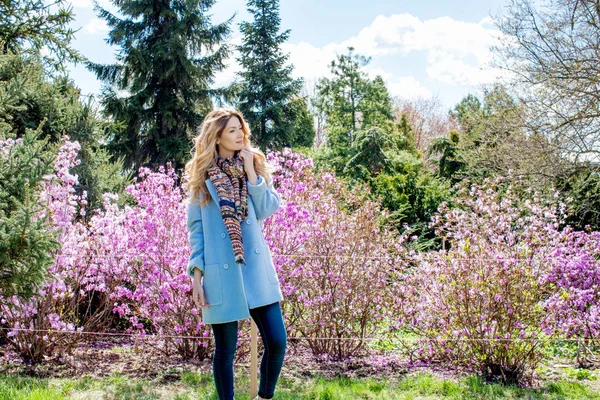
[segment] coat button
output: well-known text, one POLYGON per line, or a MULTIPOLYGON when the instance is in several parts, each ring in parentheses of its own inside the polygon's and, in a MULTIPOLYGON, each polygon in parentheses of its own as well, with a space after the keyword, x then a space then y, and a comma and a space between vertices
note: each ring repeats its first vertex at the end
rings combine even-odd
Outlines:
POLYGON ((258 253, 256 254, 260 253, 260 249, 258 248, 256 248, 255 251, 255 253, 258 253))
POLYGON ((227 264, 225 264, 223 265, 224 269, 228 269, 229 267, 229 265, 227 264))
POLYGON ((224 238, 226 237, 226 234, 225 233, 221 233, 221 237, 224 238))
POLYGON ((247 225, 251 224, 251 220, 249 219, 247 219, 246 222, 246 224, 249 224, 247 225))

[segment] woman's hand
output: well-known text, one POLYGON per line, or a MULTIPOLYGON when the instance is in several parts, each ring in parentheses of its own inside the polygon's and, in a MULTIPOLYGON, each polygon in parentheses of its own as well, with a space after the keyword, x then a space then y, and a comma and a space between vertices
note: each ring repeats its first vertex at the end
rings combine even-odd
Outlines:
POLYGON ((240 151, 239 155, 244 161, 244 169, 249 180, 251 184, 256 184, 258 177, 257 179, 256 173, 254 167, 254 153, 247 148, 249 147, 245 147, 240 151))
POLYGON ((194 269, 193 286, 193 300, 195 303, 197 308, 201 309, 202 308, 206 308, 210 305, 207 303, 202 282, 202 275, 201 271, 196 268, 194 269))

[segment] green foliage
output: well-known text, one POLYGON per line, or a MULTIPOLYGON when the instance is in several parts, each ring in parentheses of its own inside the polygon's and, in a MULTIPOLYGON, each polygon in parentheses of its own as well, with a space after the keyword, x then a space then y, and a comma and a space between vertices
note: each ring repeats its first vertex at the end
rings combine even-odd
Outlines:
POLYGON ((451 194, 450 184, 446 181, 437 179, 425 170, 422 160, 408 151, 402 151, 393 155, 390 160, 391 168, 373 178, 371 182, 372 191, 381 198, 383 207, 391 211, 389 222, 395 225, 399 229, 406 223, 419 235, 419 242, 411 244, 417 248, 426 247, 434 247, 434 234, 426 225, 436 212, 438 207, 442 202, 450 200, 451 194))
POLYGON ((289 37, 289 29, 280 33, 279 0, 247 0, 248 11, 253 17, 253 22, 241 22, 242 43, 238 48, 240 56, 237 60, 244 69, 237 74, 242 78, 238 94, 238 107, 250 124, 254 140, 263 150, 267 148, 275 149, 300 143, 306 143, 312 138, 306 124, 307 117, 302 104, 292 100, 298 93, 302 85, 302 79, 293 79, 291 75, 293 69, 292 65, 285 65, 289 55, 283 55, 280 47, 289 37))
POLYGON ((482 111, 482 103, 474 94, 469 94, 459 102, 450 113, 451 116, 456 119, 460 126, 462 131, 468 134, 470 134, 477 125, 478 117, 482 111))
POLYGON ((559 180, 559 186, 562 190, 562 197, 572 199, 568 206, 569 208, 567 223, 575 228, 579 230, 584 230, 589 224, 589 229, 596 231, 600 229, 600 178, 599 167, 593 168, 583 168, 573 175, 565 179, 559 180))
POLYGON ((27 129, 37 129, 43 120, 47 121, 42 126, 43 137, 48 136, 52 143, 58 142, 63 134, 71 134, 71 139, 85 142, 92 133, 83 128, 81 118, 79 98, 79 90, 66 78, 59 78, 52 81, 47 80, 42 65, 37 61, 14 55, 0 56, 0 124, 7 128, 12 130, 17 137, 22 137, 27 129))
POLYGON ((348 54, 339 55, 329 65, 334 78, 323 78, 317 84, 318 96, 315 103, 320 112, 325 113, 327 121, 327 139, 329 148, 342 147, 347 148, 351 146, 359 129, 367 129, 371 127, 389 128, 393 117, 391 100, 384 83, 380 76, 371 81, 361 69, 369 63, 370 59, 358 54, 353 54, 354 48, 348 47, 348 54))
POLYGON ((439 139, 433 141, 428 149, 429 154, 441 154, 442 157, 446 156, 443 163, 440 158, 438 174, 451 179, 455 182, 459 181, 466 177, 479 180, 495 175, 484 162, 488 161, 486 150, 490 150, 487 144, 493 142, 495 125, 493 119, 499 117, 493 114, 492 110, 498 108, 491 104, 494 98, 487 92, 482 103, 475 95, 469 94, 458 103, 450 113, 459 124, 460 132, 454 135, 456 141, 439 139), (453 170, 445 163, 448 157, 454 161, 457 168, 453 170), (461 173, 460 177, 455 175, 461 173))
POLYGON ((391 98, 383 80, 380 76, 376 76, 369 84, 365 86, 366 94, 363 99, 362 106, 362 121, 361 125, 363 129, 369 127, 378 126, 384 128, 390 128, 393 115, 392 109, 393 109, 391 98))
POLYGON ((212 106, 211 98, 224 99, 229 92, 224 89, 210 89, 214 74, 223 69, 230 52, 228 45, 223 43, 230 33, 231 19, 212 26, 208 12, 215 0, 204 0, 155 2, 150 0, 117 2, 122 19, 97 6, 100 18, 104 19, 111 29, 108 36, 108 44, 119 47, 116 64, 106 65, 89 62, 88 66, 104 84, 101 101, 106 115, 117 124, 107 126, 108 147, 112 155, 124 158, 124 165, 135 172, 142 166, 155 167, 171 160, 176 169, 182 168, 189 157, 191 139, 204 116, 212 106))
POLYGON ((7 140, 8 132, 0 130, 0 191, 0 294, 4 299, 14 295, 29 298, 45 278, 48 266, 53 262, 52 251, 60 246, 50 227, 49 214, 40 203, 39 194, 41 184, 45 176, 53 171, 54 152, 47 149, 48 139, 39 140, 41 129, 34 131, 28 129, 22 139, 17 141, 7 140))
POLYGON ((113 162, 111 154, 102 146, 104 139, 102 127, 91 99, 82 103, 79 89, 67 78, 47 79, 42 65, 38 61, 14 55, 0 55, 0 129, 11 137, 19 138, 24 136, 28 130, 40 128, 40 137, 53 144, 58 143, 63 135, 79 142, 82 148, 79 154, 82 163, 73 169, 79 179, 78 193, 87 190, 88 198, 87 211, 101 207, 102 194, 106 192, 122 193, 126 185, 131 179, 130 175, 121 174, 123 163, 121 159, 113 162))
POLYGON ((373 80, 369 79, 361 68, 369 63, 370 59, 353 53, 354 49, 349 46, 348 53, 340 55, 329 64, 334 77, 321 79, 317 84, 318 95, 313 103, 320 113, 324 113, 326 121, 327 140, 314 159, 317 166, 331 168, 339 175, 366 182, 372 168, 378 173, 384 166, 386 158, 384 155, 385 148, 393 147, 392 133, 393 129, 391 100, 382 79, 378 77, 373 80), (371 158, 377 162, 360 163, 371 158))
POLYGON ((317 151, 314 147, 302 146, 298 146, 293 148, 294 152, 302 154, 312 159, 314 159, 316 155, 317 151))
POLYGON ((101 147, 102 134, 90 102, 81 104, 80 93, 68 77, 55 74, 64 72, 64 62, 81 60, 80 56, 69 47, 73 32, 68 25, 73 18, 70 10, 62 8, 62 0, 49 5, 41 1, 7 1, 0 4, 1 17, 0 40, 3 50, 0 56, 0 139, 4 144, 0 165, 0 286, 2 296, 16 295, 29 298, 45 278, 47 268, 52 262, 52 252, 60 246, 52 232, 47 210, 41 205, 39 194, 44 176, 53 171, 54 151, 64 134, 77 141, 84 147, 81 153, 83 162, 75 171, 79 176, 79 192, 87 189, 91 200, 88 204, 89 208, 99 206, 102 190, 123 188, 123 179, 119 176, 112 181, 107 177, 112 176, 119 165, 110 163, 109 156, 101 147), (43 48, 45 56, 39 55, 43 48))
POLYGON ((368 182, 374 194, 382 198, 383 206, 391 212, 389 222, 401 230, 406 223, 422 235, 420 242, 413 245, 427 247, 432 246, 433 234, 428 231, 427 223, 441 202, 449 198, 449 186, 433 176, 425 169, 421 154, 416 147, 414 133, 406 114, 402 115, 398 123, 394 125, 392 101, 381 77, 370 80, 360 68, 368 64, 369 59, 353 53, 352 47, 347 55, 341 55, 331 63, 332 79, 321 79, 317 86, 318 95, 313 103, 326 117, 327 142, 315 154, 315 164, 321 168, 331 168, 337 174, 356 184, 363 182, 368 182))
MULTIPOLYGON (((567 399, 600 399, 599 395, 590 384, 562 379, 554 381, 545 381, 535 388, 522 388, 511 385, 490 384, 476 376, 442 377, 439 373, 420 372, 401 375, 398 379, 382 379, 378 377, 356 378, 342 375, 326 378, 321 374, 303 379, 289 379, 282 375, 278 383, 276 398, 284 400, 317 400, 332 399, 338 400, 365 399, 390 399, 397 400, 420 399, 470 399, 477 400, 500 399, 530 399, 534 400, 567 399)), ((165 393, 175 399, 217 399, 211 373, 201 373, 193 383, 185 377, 190 373, 184 373, 180 379, 190 387, 173 386, 162 379, 146 380, 112 376, 99 379, 85 377, 77 379, 35 378, 16 375, 0 375, 0 400, 51 399, 84 398, 100 396, 117 399, 145 399, 164 398, 165 393)), ((235 389, 237 396, 249 398, 249 379, 245 376, 238 376, 235 380, 235 389)))
POLYGON ((73 38, 74 32, 69 26, 74 17, 70 4, 64 0, 56 0, 52 2, 48 2, 41 0, 5 0, 0 3, 0 55, 16 54, 38 59, 48 72, 65 73, 66 62, 74 62, 83 61, 83 57, 75 50, 70 47, 70 43, 73 38))
POLYGON ((413 153, 417 153, 416 139, 414 133, 413 127, 409 123, 406 113, 402 113, 401 118, 396 127, 397 128, 393 138, 396 148, 400 149, 407 150, 413 153))
POLYGON ((511 96, 507 89, 499 84, 486 89, 482 101, 470 94, 457 104, 451 114, 459 124, 459 132, 451 132, 451 137, 434 140, 428 150, 429 156, 437 156, 433 160, 438 166, 437 175, 450 179, 454 184, 466 178, 475 182, 491 177, 512 175, 522 177, 526 187, 535 188, 543 192, 545 188, 557 187, 561 192, 562 201, 572 198, 567 223, 577 229, 584 229, 587 224, 593 229, 600 228, 600 214, 597 210, 600 205, 600 181, 597 169, 594 165, 579 164, 568 158, 560 149, 563 144, 552 140, 542 131, 532 131, 528 118, 526 106, 520 101, 511 96))
POLYGON ((549 169, 560 163, 553 161, 554 154, 551 147, 542 137, 524 135, 524 109, 508 92, 506 88, 498 84, 485 89, 482 101, 470 94, 461 100, 450 113, 459 124, 459 131, 452 133, 452 137, 434 140, 428 149, 429 155, 439 155, 441 159, 433 161, 439 166, 438 175, 451 179, 455 183, 465 178, 479 182, 486 178, 507 175, 510 169, 516 175, 528 176, 532 185, 537 182, 544 186, 544 172, 540 167, 547 163, 549 169))
POLYGON ((460 140, 460 133, 456 131, 451 131, 447 137, 434 138, 427 150, 427 154, 430 158, 433 155, 439 155, 439 159, 434 159, 433 161, 437 166, 437 175, 441 177, 449 180, 456 184, 459 181, 456 177, 465 165, 464 161, 459 159, 458 155, 460 140))
POLYGON ((83 148, 79 153, 79 158, 84 160, 81 164, 73 168, 74 173, 78 175, 79 181, 77 188, 78 192, 87 191, 87 203, 85 207, 86 216, 91 210, 96 210, 102 207, 104 193, 115 193, 119 195, 118 205, 124 205, 129 197, 124 188, 133 181, 133 172, 123 173, 124 168, 122 159, 116 161, 112 161, 112 157, 106 149, 101 148, 83 148))
POLYGON ((351 146, 349 154, 351 157, 346 163, 344 173, 347 176, 359 177, 364 181, 368 181, 370 176, 379 174, 383 168, 389 164, 389 159, 385 150, 390 142, 390 135, 378 126, 364 130, 358 131, 354 141, 351 146))
POLYGON ((307 101, 301 97, 296 97, 287 102, 284 108, 285 121, 288 121, 288 128, 291 133, 290 147, 294 147, 298 146, 303 147, 311 147, 315 137, 315 130, 313 121, 313 117, 309 110, 307 101))

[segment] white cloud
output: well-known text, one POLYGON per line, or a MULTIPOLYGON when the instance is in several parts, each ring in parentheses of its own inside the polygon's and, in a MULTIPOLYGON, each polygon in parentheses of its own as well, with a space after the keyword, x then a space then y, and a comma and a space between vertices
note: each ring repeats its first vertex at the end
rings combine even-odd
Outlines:
MULTIPOLYGON (((303 78, 308 81, 312 81, 322 77, 331 77, 329 65, 335 58, 337 53, 345 53, 348 48, 338 44, 330 44, 322 48, 315 47, 305 42, 297 44, 285 44, 283 48, 285 52, 290 54, 289 60, 294 66, 294 76, 303 78)), ((370 78, 374 78, 378 75, 383 78, 389 91, 392 96, 411 96, 432 97, 431 91, 425 87, 413 76, 397 76, 381 68, 375 68, 367 65, 364 70, 370 78)))
POLYGON ((302 77, 306 79, 315 79, 323 77, 328 77, 331 75, 329 65, 336 57, 335 49, 329 45, 322 48, 317 48, 306 42, 301 42, 297 44, 286 43, 282 46, 282 50, 285 54, 289 54, 288 62, 294 65, 293 74, 297 77, 302 77))
POLYGON ((426 70, 429 77, 444 83, 452 84, 473 85, 473 86, 494 81, 501 75, 501 72, 495 69, 485 67, 483 63, 479 65, 473 65, 465 62, 465 60, 450 53, 443 53, 441 54, 435 54, 428 57, 429 62, 426 70))
MULTIPOLYGON (((501 75, 500 71, 487 67, 492 57, 489 46, 500 41, 500 33, 493 25, 493 20, 487 16, 477 23, 460 21, 447 17, 424 20, 407 13, 388 16, 377 16, 371 25, 360 30, 357 35, 341 42, 334 42, 321 47, 316 47, 306 42, 282 44, 283 53, 289 54, 288 62, 294 65, 293 75, 311 81, 324 77, 332 77, 328 66, 337 54, 346 54, 348 46, 353 46, 356 53, 371 57, 375 60, 380 57, 389 56, 400 57, 408 63, 425 61, 424 70, 430 80, 452 85, 467 85, 474 86, 495 80, 501 75)), ((413 75, 400 75, 368 65, 364 70, 371 76, 380 75, 385 80, 391 95, 404 97, 408 96, 431 97, 433 92, 413 75)), ((215 86, 227 85, 232 82, 241 68, 235 59, 238 55, 235 51, 228 63, 228 67, 215 77, 215 86)), ((232 42, 237 45, 241 39, 238 35, 232 42)))
POLYGON ((428 76, 432 79, 451 84, 475 85, 495 79, 499 75, 499 71, 488 68, 491 57, 489 46, 502 40, 500 32, 492 26, 493 20, 487 16, 478 23, 474 23, 455 20, 449 17, 443 17, 422 21, 417 17, 407 13, 388 16, 378 15, 369 27, 364 28, 355 36, 341 43, 326 46, 335 49, 339 52, 345 52, 348 46, 353 46, 357 53, 373 57, 397 54, 409 56, 421 51, 426 54, 428 76))
MULTIPOLYGON (((317 48, 305 42, 301 42, 298 44, 284 43, 282 46, 282 52, 289 55, 288 62, 294 65, 293 74, 294 77, 301 77, 307 80, 311 80, 330 76, 329 64, 336 56, 336 52, 332 46, 327 46, 324 48, 317 48)), ((241 66, 235 58, 239 57, 239 53, 235 49, 227 62, 227 68, 215 75, 215 86, 229 85, 236 77, 236 73, 242 70, 241 66)), ((233 46, 241 44, 241 36, 237 36, 228 42, 233 46)))
POLYGON ((490 16, 486 16, 479 21, 479 25, 488 25, 493 27, 495 23, 494 19, 490 16))
POLYGON ((91 35, 103 34, 109 31, 109 28, 105 20, 99 18, 95 18, 93 19, 92 19, 85 25, 84 30, 87 33, 91 35))
POLYGON ((384 81, 391 96, 409 98, 416 97, 429 98, 433 96, 431 90, 422 85, 420 81, 413 76, 396 76, 380 68, 368 68, 367 73, 372 80, 374 78, 379 75, 384 81))
MULTIPOLYGON (((288 62, 294 65, 293 73, 294 77, 302 77, 308 82, 315 81, 320 78, 332 76, 329 65, 335 58, 337 53, 345 53, 347 49, 344 45, 333 43, 327 45, 322 48, 315 47, 304 41, 297 44, 285 43, 282 47, 282 51, 289 56, 288 62)), ((431 91, 425 87, 413 76, 395 76, 381 68, 374 68, 367 64, 365 71, 369 77, 374 78, 378 75, 383 78, 389 91, 392 96, 407 96, 432 97, 431 91)), ((241 67, 234 58, 239 56, 236 50, 229 61, 228 67, 215 76, 215 86, 229 85, 235 78, 235 73, 241 71, 241 67)), ((236 44, 240 44, 241 38, 236 37, 236 44)))
POLYGON ((401 52, 406 52, 409 48, 405 45, 411 42, 410 36, 422 22, 415 16, 408 14, 398 14, 387 17, 381 15, 377 16, 370 26, 362 29, 357 36, 352 37, 338 45, 338 51, 345 52, 348 46, 354 47, 358 53, 369 56, 378 56, 401 52))

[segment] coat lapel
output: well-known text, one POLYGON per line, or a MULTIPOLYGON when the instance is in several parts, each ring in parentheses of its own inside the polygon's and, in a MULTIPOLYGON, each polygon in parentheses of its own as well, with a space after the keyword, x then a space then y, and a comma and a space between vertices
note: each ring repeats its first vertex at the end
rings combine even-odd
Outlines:
POLYGON ((218 208, 220 209, 218 196, 216 190, 210 179, 210 178, 205 180, 206 185, 214 201, 218 208))

